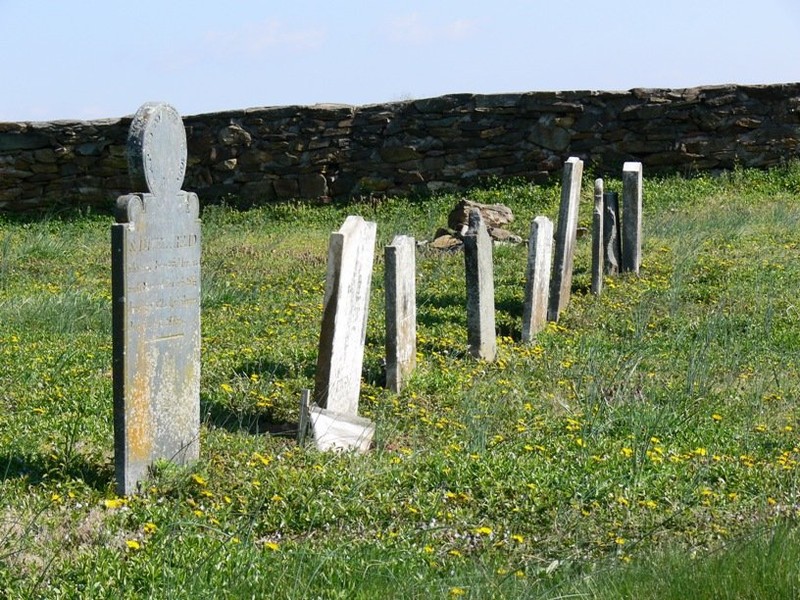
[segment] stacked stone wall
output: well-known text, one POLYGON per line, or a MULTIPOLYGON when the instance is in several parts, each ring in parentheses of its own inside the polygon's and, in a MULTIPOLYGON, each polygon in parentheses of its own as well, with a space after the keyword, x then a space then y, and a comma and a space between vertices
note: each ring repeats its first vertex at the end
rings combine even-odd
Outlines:
MULTIPOLYGON (((368 106, 326 105, 259 108, 185 117, 189 155, 185 188, 198 194, 204 203, 230 198, 246 203, 260 203, 292 198, 344 198, 363 195, 423 193, 464 189, 488 178, 520 177, 540 181, 561 170, 566 157, 577 156, 599 175, 608 172, 619 174, 624 161, 641 161, 647 173, 730 169, 736 166, 767 168, 800 157, 800 83, 759 86, 721 86, 685 89, 637 89, 624 92, 538 92, 490 95, 462 94, 368 106)), ((12 212, 68 206, 110 209, 118 195, 132 191, 127 173, 125 143, 131 117, 87 122, 76 121, 0 123, 0 211, 12 212)))

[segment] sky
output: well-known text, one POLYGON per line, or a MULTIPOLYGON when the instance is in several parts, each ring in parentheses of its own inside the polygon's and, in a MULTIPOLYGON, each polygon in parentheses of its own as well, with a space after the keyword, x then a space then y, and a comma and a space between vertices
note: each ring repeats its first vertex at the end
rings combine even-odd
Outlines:
POLYGON ((369 104, 452 94, 580 90, 625 90, 637 87, 675 88, 728 83, 759 84, 800 81, 800 1, 796 0, 365 0, 133 0, 0 0, 0 121, 114 118, 133 114, 142 102, 167 101, 185 115, 255 107, 322 103, 369 104))

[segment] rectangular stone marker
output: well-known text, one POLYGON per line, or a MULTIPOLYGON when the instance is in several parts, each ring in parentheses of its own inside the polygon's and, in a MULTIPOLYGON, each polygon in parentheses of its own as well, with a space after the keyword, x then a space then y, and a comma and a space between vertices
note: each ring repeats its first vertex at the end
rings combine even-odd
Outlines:
POLYGON ((617 275, 620 269, 621 251, 621 239, 619 233, 619 200, 617 192, 604 192, 604 207, 603 228, 604 250, 604 269, 606 274, 611 275, 617 275))
POLYGON ((359 399, 376 234, 376 223, 365 221, 361 216, 348 216, 339 231, 332 233, 330 237, 322 322, 313 398, 318 406, 343 415, 357 415, 359 399))
POLYGON ((626 162, 623 166, 622 249, 622 261, 621 266, 623 271, 629 271, 638 275, 641 263, 642 211, 643 196, 642 191, 642 162, 626 162))
POLYGON ((592 234, 592 277, 591 290, 594 295, 600 295, 602 291, 604 266, 604 243, 603 222, 604 218, 603 195, 604 181, 599 177, 595 182, 594 193, 594 204, 592 234))
POLYGON ((467 299, 468 350, 471 355, 490 362, 496 359, 495 303, 494 299, 492 242, 482 218, 480 210, 472 209, 469 215, 469 224, 467 232, 463 237, 464 246, 467 299))
POLYGON ((116 224, 112 225, 113 371, 116 488, 119 494, 136 493, 154 460, 165 459, 181 464, 195 460, 199 455, 200 321, 200 227, 198 197, 181 190, 187 158, 185 131, 180 115, 167 104, 149 103, 141 107, 132 121, 128 139, 129 166, 136 189, 148 189, 149 193, 126 195, 117 199, 116 224))
POLYGON ((565 309, 570 300, 575 247, 577 238, 577 228, 583 165, 583 161, 575 157, 571 157, 565 162, 562 180, 562 191, 555 243, 555 250, 548 310, 548 321, 558 321, 561 311, 565 309))
POLYGON ((391 244, 385 247, 385 296, 386 318, 386 387, 398 394, 416 366, 416 294, 415 275, 416 243, 412 236, 395 236, 391 244))
POLYGON ((545 327, 547 319, 547 311, 553 247, 553 222, 545 216, 537 216, 531 224, 528 246, 528 259, 526 271, 526 284, 523 308, 522 341, 528 343, 545 327))

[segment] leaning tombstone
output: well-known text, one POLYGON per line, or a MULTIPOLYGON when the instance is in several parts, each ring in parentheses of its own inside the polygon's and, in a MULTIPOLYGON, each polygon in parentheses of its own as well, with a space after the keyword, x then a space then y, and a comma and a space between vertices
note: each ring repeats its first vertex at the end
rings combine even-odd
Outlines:
POLYGON ((603 200, 604 191, 603 193, 604 181, 599 177, 595 182, 594 193, 594 202, 592 236, 592 275, 591 290, 593 295, 600 295, 602 291, 604 263, 603 249, 604 245, 603 222, 604 215, 603 200))
POLYGON ((626 162, 623 166, 623 179, 622 248, 622 270, 632 272, 638 275, 641 263, 642 211, 643 196, 642 191, 642 162, 626 162))
POLYGON ((311 413, 312 430, 317 447, 323 450, 338 448, 364 450, 368 448, 375 430, 370 422, 357 416, 360 390, 376 232, 376 224, 357 216, 348 216, 339 231, 331 234, 329 245, 322 323, 311 413))
POLYGON ((181 118, 173 107, 162 103, 146 103, 138 110, 131 123, 127 143, 129 167, 135 189, 148 191, 119 197, 116 206, 116 223, 112 225, 113 369, 115 463, 118 494, 129 494, 137 492, 151 465, 160 458, 183 464, 196 460, 199 454, 200 326, 200 227, 198 198, 195 194, 181 190, 187 161, 186 135, 181 118))
POLYGON ((553 243, 553 222, 545 216, 537 216, 531 224, 528 246, 528 259, 526 271, 526 283, 523 307, 522 341, 528 343, 545 327, 547 318, 547 310, 553 243))
POLYGON ((562 193, 555 242, 555 250, 548 311, 548 321, 558 321, 560 314, 568 305, 571 293, 572 277, 575 247, 577 238, 577 229, 583 165, 583 161, 575 157, 571 157, 565 162, 562 180, 562 193))
POLYGON ((409 236, 395 236, 391 244, 385 247, 385 260, 386 358, 386 387, 398 394, 416 366, 416 286, 415 282, 416 270, 416 246, 414 238, 409 236))
POLYGON ((497 351, 496 346, 495 315, 492 251, 492 242, 479 210, 472 209, 469 216, 469 226, 467 232, 463 237, 464 244, 467 299, 468 350, 471 355, 490 362, 495 360, 497 351))
POLYGON ((607 275, 617 275, 620 269, 621 251, 621 240, 619 232, 619 200, 617 192, 604 192, 603 197, 603 228, 604 250, 604 270, 607 275))

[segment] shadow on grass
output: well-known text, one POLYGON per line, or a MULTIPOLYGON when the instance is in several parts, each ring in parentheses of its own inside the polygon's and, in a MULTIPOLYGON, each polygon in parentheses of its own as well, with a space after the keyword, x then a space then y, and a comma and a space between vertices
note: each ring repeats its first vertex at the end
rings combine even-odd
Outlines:
POLYGON ((207 426, 226 430, 233 433, 247 433, 253 435, 267 435, 287 437, 296 437, 299 425, 295 422, 276 419, 268 413, 249 410, 239 411, 232 410, 228 407, 215 403, 201 400, 201 419, 207 426))
POLYGON ((26 456, 7 452, 0 454, 0 481, 6 481, 16 479, 27 479, 31 485, 36 485, 46 481, 58 481, 81 480, 95 490, 102 491, 114 485, 115 479, 113 462, 98 464, 78 456, 65 460, 42 455, 26 456))

